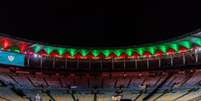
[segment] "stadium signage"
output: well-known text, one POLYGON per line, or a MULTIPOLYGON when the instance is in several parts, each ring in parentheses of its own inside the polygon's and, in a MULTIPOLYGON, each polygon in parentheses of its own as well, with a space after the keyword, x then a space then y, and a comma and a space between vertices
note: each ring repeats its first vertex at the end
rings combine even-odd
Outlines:
POLYGON ((23 67, 24 66, 24 62, 25 56, 22 54, 10 52, 0 51, 0 64, 11 65, 18 66, 22 66, 23 67))

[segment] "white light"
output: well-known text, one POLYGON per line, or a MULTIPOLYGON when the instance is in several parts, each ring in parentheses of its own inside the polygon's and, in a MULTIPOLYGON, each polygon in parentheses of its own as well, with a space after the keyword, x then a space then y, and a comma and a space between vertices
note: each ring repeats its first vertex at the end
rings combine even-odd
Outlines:
POLYGON ((39 58, 41 58, 41 55, 38 55, 39 58))
POLYGON ((33 54, 34 58, 41 58, 41 55, 37 54, 33 54))
POLYGON ((34 58, 37 58, 37 54, 33 54, 34 58))
POLYGON ((112 101, 120 101, 122 97, 121 95, 116 95, 112 96, 112 101))
POLYGON ((200 47, 196 49, 199 51, 201 51, 201 48, 200 47))
POLYGON ((196 48, 195 51, 197 53, 201 51, 201 50, 200 46, 199 48, 196 48))
POLYGON ((76 89, 78 87, 76 85, 72 85, 71 88, 72 89, 76 89))

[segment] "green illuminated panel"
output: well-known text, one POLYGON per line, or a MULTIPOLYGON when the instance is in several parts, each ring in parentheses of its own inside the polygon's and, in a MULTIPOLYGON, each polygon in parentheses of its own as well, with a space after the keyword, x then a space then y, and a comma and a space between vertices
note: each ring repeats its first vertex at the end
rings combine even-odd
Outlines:
POLYGON ((94 57, 97 57, 99 55, 100 51, 98 50, 92 50, 92 53, 94 57))
POLYGON ((20 52, 19 48, 15 47, 11 47, 10 49, 11 51, 19 53, 20 52))
POLYGON ((170 47, 176 51, 177 53, 178 51, 178 45, 176 44, 170 44, 170 47))
POLYGON ((35 45, 33 49, 35 53, 38 53, 41 49, 42 47, 39 45, 35 45))
POLYGON ((59 55, 60 55, 64 54, 65 50, 64 48, 59 48, 58 51, 59 55))
POLYGON ((109 50, 104 50, 102 51, 105 57, 108 57, 111 53, 111 51, 109 50))
POLYGON ((82 56, 86 56, 89 52, 88 50, 82 49, 81 48, 80 52, 82 56))
POLYGON ((49 56, 50 54, 54 49, 53 47, 52 47, 48 46, 44 48, 44 49, 49 56))
POLYGON ((74 56, 76 53, 76 49, 70 48, 72 49, 68 49, 68 50, 70 54, 70 56, 74 56))
POLYGON ((116 56, 120 56, 122 54, 122 50, 118 49, 119 50, 115 50, 113 51, 116 56))
POLYGON ((148 48, 150 53, 153 54, 155 54, 156 48, 157 47, 150 47, 148 48))
POLYGON ((163 53, 166 53, 167 51, 167 46, 163 45, 160 45, 159 48, 163 53))
POLYGON ((192 42, 200 46, 201 46, 201 39, 199 38, 192 38, 192 42))
POLYGON ((125 53, 129 56, 132 56, 133 52, 133 50, 131 49, 126 49, 125 53))
POLYGON ((191 49, 191 45, 189 41, 184 41, 180 42, 181 45, 189 49, 190 47, 191 49))
POLYGON ((145 54, 144 53, 144 48, 137 48, 137 53, 141 55, 145 54))

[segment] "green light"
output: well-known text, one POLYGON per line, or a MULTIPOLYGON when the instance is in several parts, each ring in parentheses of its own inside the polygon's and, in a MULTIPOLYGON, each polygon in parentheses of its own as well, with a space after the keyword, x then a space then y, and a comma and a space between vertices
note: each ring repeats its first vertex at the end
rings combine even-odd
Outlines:
POLYGON ((81 49, 80 52, 82 56, 86 56, 87 55, 89 51, 85 49, 81 49))
POLYGON ((157 47, 149 47, 148 49, 151 54, 155 54, 156 48, 157 47))
POLYGON ((178 51, 178 45, 176 44, 170 44, 170 47, 176 51, 177 53, 178 51))
POLYGON ((54 49, 53 47, 48 46, 47 45, 44 49, 49 56, 50 54, 54 49))
POLYGON ((16 49, 16 50, 13 51, 19 53, 20 53, 20 50, 16 49))
POLYGON ((70 56, 74 56, 76 53, 76 49, 71 48, 67 50, 69 51, 70 54, 70 56))
POLYGON ((35 45, 33 50, 34 50, 35 53, 37 53, 41 50, 41 46, 39 45, 35 45))
POLYGON ((122 54, 122 50, 118 49, 119 50, 115 50, 113 51, 116 56, 120 56, 122 54))
POLYGON ((164 45, 160 45, 159 48, 163 53, 166 53, 167 51, 167 47, 164 45))
POLYGON ((99 55, 100 51, 98 50, 92 50, 92 53, 94 57, 97 57, 99 55))
POLYGON ((65 50, 64 48, 59 48, 58 51, 59 55, 60 55, 64 54, 65 50))
POLYGON ((11 51, 15 52, 20 53, 20 52, 19 48, 15 47, 10 48, 11 50, 11 51))
POLYGON ((192 38, 192 42, 200 46, 201 46, 201 39, 199 38, 192 38))
POLYGON ((109 50, 104 50, 102 51, 105 57, 108 57, 110 55, 111 51, 109 50))
POLYGON ((129 56, 132 56, 133 52, 133 50, 131 49, 126 49, 125 53, 129 56))
POLYGON ((180 44, 185 47, 187 48, 191 48, 191 45, 189 41, 182 41, 180 44))
POLYGON ((138 54, 143 55, 144 51, 144 48, 137 48, 137 52, 138 54))

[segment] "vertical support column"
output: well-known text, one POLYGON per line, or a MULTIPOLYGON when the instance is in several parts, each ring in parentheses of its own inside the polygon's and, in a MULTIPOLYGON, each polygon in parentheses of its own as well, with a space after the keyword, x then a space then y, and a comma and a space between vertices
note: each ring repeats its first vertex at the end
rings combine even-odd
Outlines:
POLYGON ((89 59, 89 70, 93 69, 91 67, 91 59, 89 59))
POLYGON ((146 61, 147 59, 146 64, 147 62, 147 69, 149 69, 149 59, 147 57, 146 61))
POLYGON ((198 54, 195 54, 196 62, 197 64, 198 60, 198 54))
POLYGON ((112 71, 114 68, 114 58, 112 58, 112 71))
POLYGON ((78 57, 77 62, 76 68, 78 71, 79 67, 79 59, 78 57))
POLYGON ((65 64, 64 68, 67 69, 67 58, 65 58, 65 64))
POLYGON ((53 69, 55 69, 55 63, 56 59, 57 58, 53 57, 53 69))
POLYGON ((198 61, 198 55, 195 49, 195 54, 196 64, 198 61))
POLYGON ((185 54, 183 53, 182 55, 183 61, 184 66, 186 63, 185 54))
POLYGON ((124 71, 126 68, 126 59, 124 57, 124 71))
POLYGON ((43 60, 43 56, 41 56, 40 59, 40 63, 41 73, 42 71, 43 60))
POLYGON ((103 59, 101 57, 100 64, 101 70, 102 72, 103 66, 103 59))
POLYGON ((161 66, 161 58, 159 56, 158 59, 159 60, 158 63, 159 69, 161 66))
POLYGON ((97 101, 97 92, 94 92, 94 101, 97 101))
POLYGON ((171 57, 171 66, 173 66, 173 56, 171 55, 170 59, 171 57))
POLYGON ((136 58, 135 61, 135 69, 138 69, 137 60, 136 58))
POLYGON ((27 58, 27 65, 29 68, 30 64, 30 55, 28 53, 27 58))

